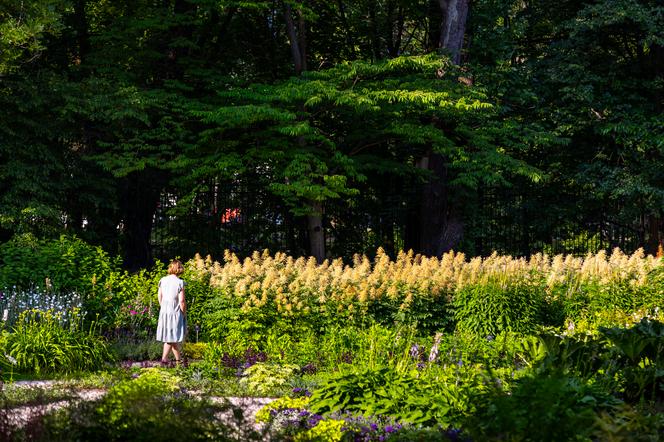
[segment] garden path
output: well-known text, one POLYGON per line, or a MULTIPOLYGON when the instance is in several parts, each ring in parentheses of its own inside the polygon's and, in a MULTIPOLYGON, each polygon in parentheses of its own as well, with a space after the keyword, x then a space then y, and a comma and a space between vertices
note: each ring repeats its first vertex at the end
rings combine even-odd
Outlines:
MULTIPOLYGON (((0 421, 15 427, 22 427, 34 419, 56 409, 64 407, 75 401, 83 400, 87 401, 99 399, 107 392, 102 389, 72 389, 71 392, 73 396, 72 400, 59 400, 47 404, 20 406, 7 409, 0 409, 0 421)), ((272 402, 275 398, 255 397, 210 397, 211 401, 219 403, 229 402, 233 407, 243 410, 243 418, 241 422, 235 417, 232 409, 218 414, 218 418, 225 424, 236 430, 240 430, 239 425, 243 422, 252 424, 257 431, 261 429, 262 425, 255 422, 256 413, 265 405, 272 402)), ((70 385, 59 381, 45 380, 37 381, 17 381, 11 384, 17 388, 38 388, 46 390, 61 386, 70 385)), ((192 395, 202 395, 202 392, 191 391, 192 395)))

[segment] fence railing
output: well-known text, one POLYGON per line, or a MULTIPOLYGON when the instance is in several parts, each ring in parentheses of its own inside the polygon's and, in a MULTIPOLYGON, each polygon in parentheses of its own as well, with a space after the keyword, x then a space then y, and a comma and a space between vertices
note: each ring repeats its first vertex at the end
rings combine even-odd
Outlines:
MULTIPOLYGON (((165 260, 177 256, 188 258, 195 253, 210 254, 220 258, 226 248, 244 257, 255 250, 283 251, 294 256, 307 255, 308 245, 306 219, 293 215, 283 201, 263 187, 245 182, 232 183, 213 183, 185 206, 178 204, 177 195, 163 194, 154 220, 152 239, 153 256, 165 260)), ((476 200, 467 202, 464 239, 457 249, 471 256, 486 256, 494 251, 515 256, 527 256, 539 252, 583 255, 590 252, 618 247, 629 254, 649 241, 646 229, 616 222, 607 212, 588 210, 569 211, 569 203, 557 206, 537 195, 502 189, 483 189, 476 193, 476 200)), ((413 193, 408 190, 399 191, 387 184, 381 193, 368 193, 358 196, 353 204, 331 203, 327 205, 324 220, 325 239, 329 256, 351 258, 354 253, 372 254, 381 246, 391 255, 404 248, 409 205, 413 203, 413 193)))

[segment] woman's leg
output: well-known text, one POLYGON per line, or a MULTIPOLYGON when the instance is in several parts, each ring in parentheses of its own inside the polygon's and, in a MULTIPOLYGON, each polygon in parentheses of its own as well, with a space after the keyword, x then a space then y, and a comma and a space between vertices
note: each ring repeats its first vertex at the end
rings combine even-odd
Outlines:
POLYGON ((171 351, 172 347, 173 346, 169 343, 167 343, 165 342, 163 347, 162 358, 162 362, 167 362, 169 353, 171 351))
POLYGON ((181 360, 180 349, 180 345, 182 344, 177 343, 173 343, 172 345, 171 343, 172 350, 175 357, 176 362, 178 362, 181 360))

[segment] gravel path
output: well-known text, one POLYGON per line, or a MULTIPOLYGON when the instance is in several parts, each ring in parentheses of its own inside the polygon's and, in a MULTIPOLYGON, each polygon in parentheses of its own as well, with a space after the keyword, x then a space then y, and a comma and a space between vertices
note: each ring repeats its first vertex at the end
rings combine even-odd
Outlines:
MULTIPOLYGON (((6 413, 7 420, 6 423, 14 427, 21 427, 27 424, 33 419, 52 411, 80 401, 89 401, 101 398, 107 391, 93 388, 89 390, 85 390, 71 391, 76 396, 71 400, 61 400, 41 405, 33 405, 23 406, 0 410, 0 416, 6 413)), ((24 384, 19 388, 36 388, 32 381, 25 381, 31 384, 24 384)), ((54 386, 52 382, 45 384, 44 381, 39 381, 39 388, 44 388, 44 385, 54 386)))
MULTIPOLYGON (((255 422, 255 415, 263 406, 273 401, 275 398, 249 397, 210 397, 209 399, 216 403, 228 403, 234 407, 242 410, 242 420, 238 421, 232 409, 219 413, 218 417, 226 424, 232 428, 239 431, 238 424, 242 422, 251 424, 255 430, 259 430, 263 427, 255 422)), ((33 419, 51 411, 70 405, 73 401, 61 400, 42 405, 22 406, 0 411, 0 417, 6 413, 8 424, 17 427, 22 427, 33 419)), ((65 384, 61 382, 49 380, 45 381, 17 381, 10 385, 17 388, 32 388, 49 389, 65 384)), ((97 389, 90 389, 86 390, 71 390, 74 395, 73 402, 82 400, 87 401, 99 399, 105 394, 107 390, 97 389)), ((194 395, 200 396, 199 392, 190 392, 194 395)))

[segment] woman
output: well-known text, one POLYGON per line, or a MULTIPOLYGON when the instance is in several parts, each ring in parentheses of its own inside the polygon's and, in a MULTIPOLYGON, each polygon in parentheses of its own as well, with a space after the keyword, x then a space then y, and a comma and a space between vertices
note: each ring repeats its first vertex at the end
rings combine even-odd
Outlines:
POLYGON ((184 269, 183 264, 178 260, 173 260, 168 267, 168 275, 162 278, 159 283, 158 298, 160 306, 160 311, 156 337, 158 341, 164 342, 162 357, 162 363, 168 363, 169 352, 172 351, 175 358, 176 363, 180 364, 181 358, 181 343, 184 341, 186 333, 186 307, 184 287, 184 281, 178 277, 183 273, 184 269))

